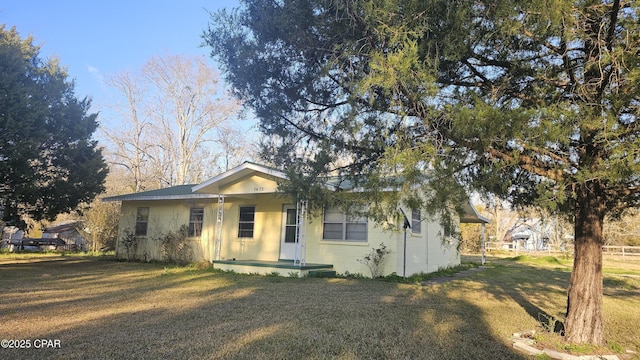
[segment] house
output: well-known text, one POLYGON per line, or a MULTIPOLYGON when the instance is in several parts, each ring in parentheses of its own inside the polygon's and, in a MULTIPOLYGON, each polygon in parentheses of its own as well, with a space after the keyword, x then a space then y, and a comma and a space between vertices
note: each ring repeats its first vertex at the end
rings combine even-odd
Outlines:
POLYGON ((80 222, 71 220, 54 224, 43 229, 42 234, 40 238, 32 238, 24 237, 24 232, 15 227, 8 227, 4 228, 2 242, 0 248, 7 248, 10 252, 17 251, 36 251, 59 250, 69 250, 74 251, 87 249, 87 240, 76 230, 80 222))
POLYGON ((78 227, 82 224, 78 221, 72 220, 68 220, 52 224, 42 230, 42 240, 58 239, 62 240, 57 248, 74 251, 77 250, 86 251, 88 248, 88 241, 82 236, 78 230, 78 227))
MULTIPOLYGON (((337 209, 326 208, 321 214, 308 214, 305 202, 295 203, 277 191, 278 184, 288 179, 283 172, 261 165, 248 162, 199 184, 185 185, 106 198, 102 201, 121 201, 117 254, 119 258, 135 258, 143 260, 166 258, 167 241, 175 237, 167 236, 181 227, 186 234, 186 244, 178 244, 182 252, 186 250, 190 261, 208 260, 216 268, 238 272, 289 275, 304 275, 325 271, 369 275, 369 269, 361 260, 371 251, 384 245, 392 252, 384 259, 382 274, 396 273, 402 275, 433 271, 460 264, 460 259, 455 238, 442 241, 442 230, 436 219, 425 218, 419 209, 403 209, 411 226, 403 231, 401 221, 395 231, 387 230, 362 216, 347 215, 337 209)), ((480 217, 470 205, 466 203, 466 213, 459 219, 463 222, 486 223, 486 219, 480 217)))
POLYGON ((518 251, 534 252, 545 251, 549 249, 549 242, 551 230, 549 224, 544 223, 543 219, 519 218, 510 228, 505 234, 504 237, 497 247, 503 250, 520 252, 518 251))
POLYGON ((9 251, 13 251, 14 245, 22 240, 24 236, 24 231, 14 226, 7 226, 2 228, 2 238, 0 241, 0 250, 9 249, 9 251))

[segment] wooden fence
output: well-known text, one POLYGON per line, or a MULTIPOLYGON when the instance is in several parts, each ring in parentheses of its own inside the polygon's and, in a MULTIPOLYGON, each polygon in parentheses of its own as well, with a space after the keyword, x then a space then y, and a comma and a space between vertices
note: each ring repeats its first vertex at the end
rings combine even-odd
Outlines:
MULTIPOLYGON (((569 244, 565 245, 557 245, 549 244, 545 249, 533 250, 525 249, 516 245, 515 246, 510 243, 496 242, 487 242, 485 245, 485 250, 490 251, 498 251, 513 252, 517 254, 536 254, 573 253, 573 246, 569 244)), ((603 254, 615 256, 621 256, 623 260, 630 259, 635 259, 640 260, 640 246, 607 246, 602 246, 603 254)))
POLYGON ((528 249, 524 247, 518 242, 513 243, 501 242, 485 242, 485 250, 490 251, 498 251, 513 252, 517 254, 524 253, 544 254, 561 253, 573 253, 573 246, 570 244, 561 245, 547 244, 544 249, 528 249))
POLYGON ((623 261, 628 258, 631 259, 640 259, 640 246, 603 246, 603 254, 618 256, 622 256, 623 261))

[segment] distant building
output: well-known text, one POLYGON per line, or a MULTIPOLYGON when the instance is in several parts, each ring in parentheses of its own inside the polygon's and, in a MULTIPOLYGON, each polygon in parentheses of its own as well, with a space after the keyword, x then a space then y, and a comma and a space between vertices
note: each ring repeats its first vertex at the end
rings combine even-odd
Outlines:
POLYGON ((13 241, 21 240, 24 235, 24 231, 14 226, 7 226, 2 229, 2 235, 0 243, 0 249, 8 249, 13 241))
POLYGON ((539 218, 523 218, 514 225, 505 235, 504 241, 510 249, 518 249, 522 251, 544 251, 549 250, 551 229, 549 224, 545 223, 539 218))
POLYGON ((64 241, 65 250, 69 250, 76 251, 74 250, 86 251, 88 248, 88 241, 79 233, 78 228, 81 224, 80 221, 70 220, 53 224, 43 230, 42 237, 43 240, 52 239, 60 239, 64 241))
POLYGON ((75 251, 86 251, 88 247, 87 240, 81 235, 77 229, 80 224, 78 221, 64 221, 45 228, 42 232, 42 238, 28 238, 24 237, 24 231, 12 226, 3 228, 2 237, 0 244, 0 249, 7 249, 11 252, 16 251, 39 251, 52 250, 75 251))

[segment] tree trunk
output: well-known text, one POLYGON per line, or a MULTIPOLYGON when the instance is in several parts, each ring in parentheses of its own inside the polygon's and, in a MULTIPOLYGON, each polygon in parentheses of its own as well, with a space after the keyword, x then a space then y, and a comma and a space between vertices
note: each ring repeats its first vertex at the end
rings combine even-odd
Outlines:
POLYGON ((604 322, 602 310, 603 298, 603 283, 602 266, 603 224, 606 207, 599 186, 595 184, 582 189, 578 191, 576 204, 574 265, 568 290, 567 311, 565 322, 565 332, 566 338, 570 343, 605 345, 604 328, 604 322))

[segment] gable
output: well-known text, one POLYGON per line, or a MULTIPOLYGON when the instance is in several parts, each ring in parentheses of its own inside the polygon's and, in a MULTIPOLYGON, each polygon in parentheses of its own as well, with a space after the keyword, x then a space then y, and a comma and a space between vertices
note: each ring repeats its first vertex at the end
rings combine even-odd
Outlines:
POLYGON ((222 195, 241 195, 267 193, 276 193, 278 185, 273 177, 263 175, 255 172, 253 175, 249 175, 245 177, 219 187, 219 193, 222 195))
POLYGON ((276 191, 277 187, 276 179, 286 179, 286 175, 280 171, 264 166, 248 162, 247 162, 193 187, 192 191, 196 193, 203 193, 229 195, 267 193, 272 193, 276 191))

